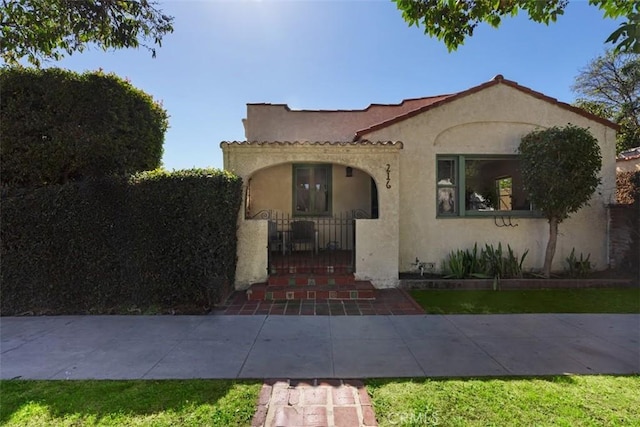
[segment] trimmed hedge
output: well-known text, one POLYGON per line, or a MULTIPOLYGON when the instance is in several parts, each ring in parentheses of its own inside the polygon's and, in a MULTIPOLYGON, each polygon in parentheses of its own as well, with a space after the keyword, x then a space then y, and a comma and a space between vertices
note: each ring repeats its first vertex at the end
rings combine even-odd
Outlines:
POLYGON ((22 187, 63 184, 69 181, 115 174, 127 174, 154 169, 160 166, 163 149, 164 135, 168 126, 168 113, 150 96, 116 75, 99 72, 87 72, 82 74, 60 69, 0 68, 0 85, 2 92, 0 99, 0 132, 2 139, 0 154, 1 181, 3 185, 22 187))
POLYGON ((191 313, 195 307, 204 312, 225 297, 233 283, 235 273, 237 216, 241 201, 241 179, 229 173, 215 170, 188 170, 175 172, 155 171, 141 173, 130 178, 105 178, 45 187, 4 197, 1 206, 2 259, 0 315, 14 315, 23 313, 52 314, 112 313, 134 306, 144 310, 154 306, 166 312, 186 307, 191 313))

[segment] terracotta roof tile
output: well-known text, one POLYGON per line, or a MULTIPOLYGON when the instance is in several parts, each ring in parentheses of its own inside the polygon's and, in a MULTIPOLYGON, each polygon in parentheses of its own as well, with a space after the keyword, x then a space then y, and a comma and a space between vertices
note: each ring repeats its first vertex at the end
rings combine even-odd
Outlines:
POLYGON ((617 160, 629 160, 636 159, 640 158, 640 147, 636 147, 628 150, 623 151, 617 155, 617 160))
POLYGON ((405 113, 357 131, 354 137, 354 141, 360 139, 363 135, 386 127, 447 103, 464 97, 498 84, 504 84, 511 87, 542 100, 546 101, 605 125, 617 130, 620 129, 618 125, 610 121, 581 109, 523 86, 514 81, 508 80, 499 74, 490 81, 455 94, 426 98, 420 98, 431 101, 419 107, 405 113))

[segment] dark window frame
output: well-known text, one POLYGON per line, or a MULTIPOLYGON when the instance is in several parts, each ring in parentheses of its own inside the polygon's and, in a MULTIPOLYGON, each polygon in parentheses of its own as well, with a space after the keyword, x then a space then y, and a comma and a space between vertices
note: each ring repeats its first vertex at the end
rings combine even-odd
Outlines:
POLYGON ((299 217, 323 217, 332 215, 332 198, 333 194, 332 183, 332 177, 333 169, 331 164, 300 163, 292 165, 292 216, 299 217), (298 203, 298 170, 309 170, 309 181, 315 181, 316 171, 324 170, 326 178, 326 205, 327 210, 320 210, 316 209, 314 197, 310 197, 308 202, 310 203, 309 211, 302 212, 298 210, 300 203, 298 203))
MULTIPOLYGON (((504 216, 525 218, 529 217, 534 218, 538 218, 542 217, 541 212, 536 210, 533 206, 528 210, 479 210, 467 209, 466 164, 467 161, 511 160, 518 160, 518 155, 446 154, 438 154, 436 157, 436 218, 484 218, 489 217, 504 216), (454 161, 455 177, 452 185, 444 184, 440 183, 439 177, 442 175, 439 169, 441 161, 454 161), (442 191, 448 188, 454 188, 454 194, 455 212, 442 212, 441 205, 443 197, 442 191)), ((508 177, 506 175, 495 176, 495 179, 508 177)))

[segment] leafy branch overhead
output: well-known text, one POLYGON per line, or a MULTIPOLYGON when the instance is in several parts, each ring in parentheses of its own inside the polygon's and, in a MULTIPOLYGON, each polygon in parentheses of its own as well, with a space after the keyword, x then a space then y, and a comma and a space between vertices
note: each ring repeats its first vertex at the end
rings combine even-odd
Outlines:
MULTIPOLYGON (((474 31, 479 24, 484 22, 495 28, 499 27, 503 19, 517 15, 521 11, 526 12, 532 21, 547 24, 556 21, 564 12, 569 2, 569 0, 401 0, 394 0, 404 19, 411 26, 424 26, 425 34, 435 37, 444 42, 449 51, 455 50, 464 43, 465 38, 473 36, 474 31)), ((604 17, 610 19, 627 18, 608 38, 606 42, 616 44, 615 51, 640 52, 640 0, 589 0, 589 4, 597 7, 604 12, 604 17)))
POLYGON ((173 32, 173 17, 165 15, 157 7, 156 1, 143 0, 0 0, 0 56, 5 63, 16 64, 22 57, 37 67, 44 60, 57 60, 76 51, 82 51, 88 46, 94 44, 105 50, 109 49, 145 47, 155 56, 156 52, 154 45, 161 46, 163 35, 173 32))

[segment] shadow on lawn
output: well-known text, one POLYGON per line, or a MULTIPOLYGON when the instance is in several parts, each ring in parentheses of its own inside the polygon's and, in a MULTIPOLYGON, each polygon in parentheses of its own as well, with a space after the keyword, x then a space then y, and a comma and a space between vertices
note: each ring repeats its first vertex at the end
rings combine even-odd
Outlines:
POLYGON ((7 380, 1 382, 2 400, 0 407, 0 424, 6 424, 16 412, 29 403, 34 403, 48 408, 50 415, 57 418, 74 415, 82 417, 95 417, 98 421, 103 418, 121 414, 130 415, 150 415, 161 412, 171 412, 176 413, 204 405, 218 406, 221 418, 227 418, 223 412, 227 410, 230 414, 248 419, 253 415, 255 400, 260 389, 261 382, 221 380, 169 380, 153 381, 149 380, 105 381, 37 381, 7 380), (236 410, 243 410, 247 414, 238 414, 236 410))
MULTIPOLYGON (((391 383, 422 383, 426 382, 433 383, 444 383, 453 381, 466 382, 491 382, 495 381, 506 382, 519 382, 531 380, 542 381, 559 384, 576 384, 575 374, 568 374, 566 375, 529 376, 494 376, 472 377, 440 377, 418 378, 386 378, 370 379, 366 381, 366 385, 376 388, 391 383)), ((629 376, 627 375, 619 375, 622 376, 629 376)))

